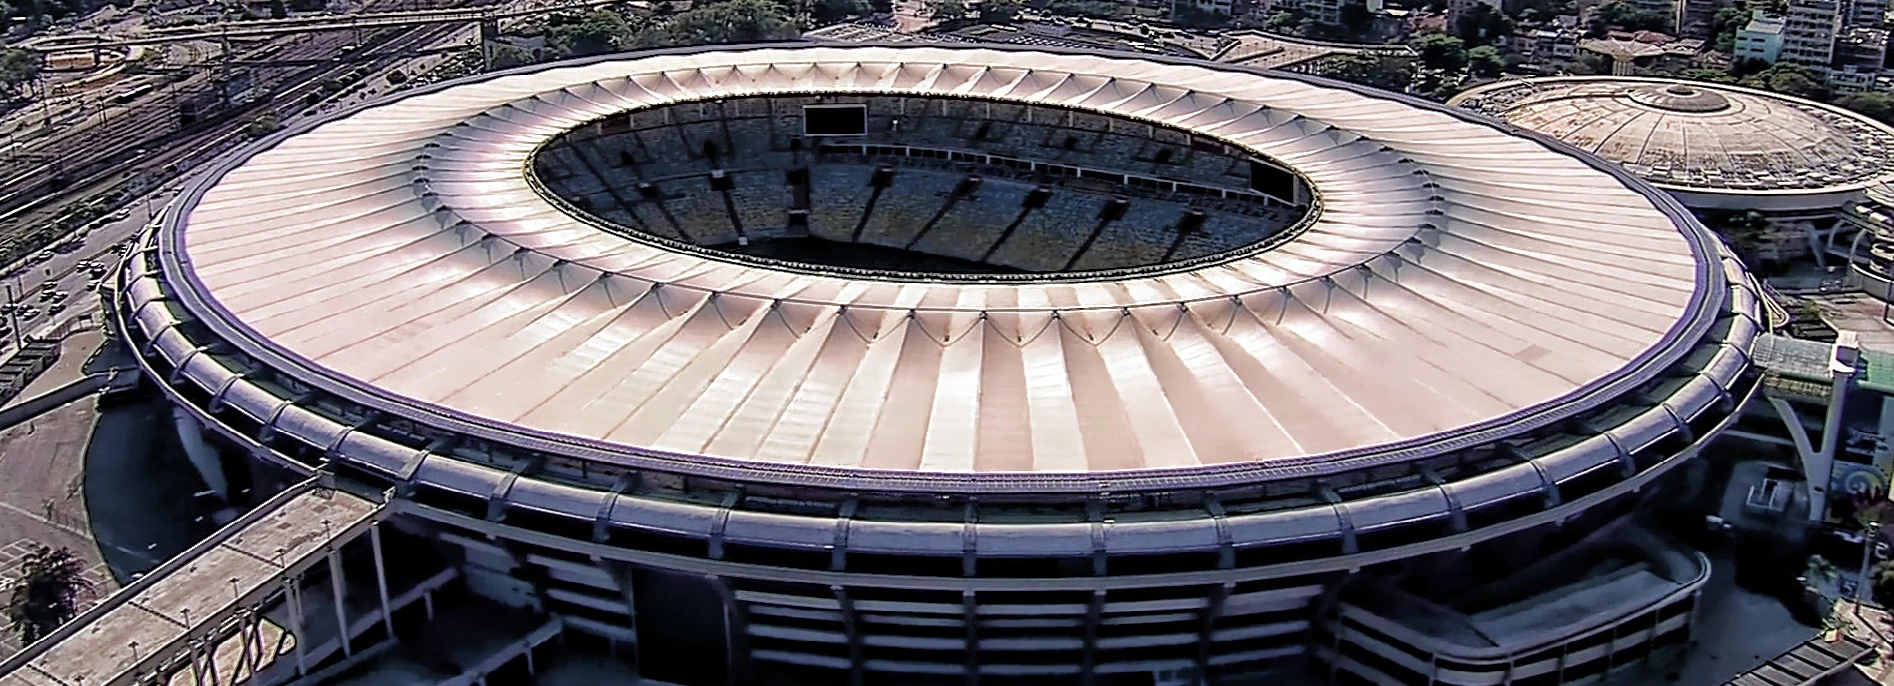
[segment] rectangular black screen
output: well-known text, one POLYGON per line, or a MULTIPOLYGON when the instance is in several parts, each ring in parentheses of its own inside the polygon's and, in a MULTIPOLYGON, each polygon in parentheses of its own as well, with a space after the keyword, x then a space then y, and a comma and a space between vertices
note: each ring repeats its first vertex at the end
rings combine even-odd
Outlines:
POLYGON ((862 135, 866 133, 866 106, 861 104, 838 104, 834 105, 808 105, 804 107, 805 136, 833 136, 862 135))
POLYGON ((1255 191, 1266 194, 1287 202, 1293 202, 1295 198, 1295 177, 1292 173, 1264 162, 1252 161, 1250 165, 1250 188, 1255 191))

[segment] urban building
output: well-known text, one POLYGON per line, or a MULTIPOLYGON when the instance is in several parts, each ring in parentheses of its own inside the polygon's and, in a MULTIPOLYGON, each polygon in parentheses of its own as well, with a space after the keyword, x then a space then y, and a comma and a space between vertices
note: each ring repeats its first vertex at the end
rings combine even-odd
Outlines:
MULTIPOLYGON (((1637 520, 1680 481, 1671 475, 1735 420, 1761 383, 1748 358, 1766 305, 1741 263, 1668 192, 1563 140, 1451 107, 1323 79, 1186 60, 1012 46, 709 46, 592 58, 461 79, 295 125, 193 182, 137 244, 113 289, 117 327, 165 398, 205 480, 270 493, 315 473, 349 498, 278 497, 317 515, 248 514, 260 526, 371 531, 372 574, 329 551, 329 569, 278 548, 280 587, 334 588, 337 637, 295 641, 297 673, 321 663, 318 646, 349 650, 363 621, 398 634, 393 607, 448 582, 500 610, 456 620, 517 628, 525 652, 559 635, 675 683, 1144 684, 1245 677, 1321 664, 1331 683, 1590 683, 1684 648, 1709 562, 1637 520), (383 535, 445 567, 386 580, 383 535), (344 613, 345 598, 376 599, 379 613, 344 613)), ((170 645, 122 645, 76 629, 69 650, 30 649, 11 659, 51 678, 155 679, 170 645)), ((235 565, 252 557, 242 536, 219 542, 235 565)), ((1637 97, 1677 99, 1701 113, 1705 98, 1662 90, 1637 97)))
POLYGON ((1753 14, 1751 21, 1735 34, 1732 57, 1737 60, 1753 59, 1773 64, 1779 59, 1783 47, 1786 22, 1785 18, 1766 15, 1760 9, 1753 14))
POLYGON ((1807 67, 1824 77, 1835 61, 1836 43, 1845 25, 1846 7, 1838 0, 1789 0, 1784 20, 1783 43, 1778 60, 1807 67))
POLYGON ((1867 190, 1894 180, 1894 128, 1838 107, 1743 87, 1668 79, 1625 77, 1549 77, 1506 81, 1472 89, 1455 97, 1451 103, 1497 116, 1514 125, 1547 134, 1615 162, 1673 195, 1692 209, 1711 212, 1757 211, 1770 221, 1768 233, 1752 257, 1773 260, 1812 255, 1825 262, 1843 209, 1864 199, 1867 190))

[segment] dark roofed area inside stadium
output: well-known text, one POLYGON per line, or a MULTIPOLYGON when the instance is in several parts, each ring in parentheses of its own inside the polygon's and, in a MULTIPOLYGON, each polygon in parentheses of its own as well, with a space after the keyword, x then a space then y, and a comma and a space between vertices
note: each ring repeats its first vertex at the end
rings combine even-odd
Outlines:
POLYGON ((595 120, 548 142, 532 160, 539 186, 575 212, 625 236, 776 266, 887 277, 976 279, 1000 274, 1090 276, 1174 268, 1266 249, 1306 219, 1311 203, 1308 182, 1282 166, 1210 137, 1159 125, 1056 107, 973 99, 827 95, 720 99, 640 109, 595 120))

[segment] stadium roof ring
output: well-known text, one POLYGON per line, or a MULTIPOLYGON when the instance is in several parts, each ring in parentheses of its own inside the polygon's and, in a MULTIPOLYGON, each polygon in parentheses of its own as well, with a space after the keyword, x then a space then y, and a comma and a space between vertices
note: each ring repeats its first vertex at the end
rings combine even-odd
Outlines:
MULTIPOLYGON (((1152 488, 1304 478, 1402 463, 1512 437, 1605 408, 1648 387, 1699 349, 1720 319, 1755 306, 1739 268, 1676 201, 1615 167, 1538 135, 1502 129, 1446 107, 1319 79, 1172 59, 970 46, 749 46, 688 49, 583 60, 461 80, 292 127, 197 181, 162 220, 152 264, 132 260, 126 303, 132 318, 186 377, 194 373, 160 321, 176 317, 315 390, 415 425, 596 462, 721 478, 927 491, 1093 491, 1110 482, 1152 488), (544 141, 614 111, 718 97, 808 93, 933 95, 1041 103, 1169 126, 1220 139, 1291 167, 1314 187, 1321 209, 1294 237, 1263 250, 1168 270, 1081 282, 883 283, 776 269, 630 240, 588 225, 535 190, 523 170, 544 141)), ((273 423, 294 403, 240 410, 273 423)))

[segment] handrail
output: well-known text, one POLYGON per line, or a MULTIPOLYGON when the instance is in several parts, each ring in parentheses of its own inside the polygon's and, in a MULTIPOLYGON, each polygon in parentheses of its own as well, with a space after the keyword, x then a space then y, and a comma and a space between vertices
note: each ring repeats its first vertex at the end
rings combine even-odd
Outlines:
POLYGON ((130 584, 124 586, 101 602, 70 620, 51 633, 29 645, 0 663, 0 674, 7 674, 23 667, 49 650, 107 614, 129 603, 141 593, 191 562, 198 556, 233 538, 245 528, 257 522, 295 498, 316 489, 326 477, 320 474, 293 485, 220 528, 210 536, 161 564, 130 584))

